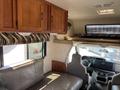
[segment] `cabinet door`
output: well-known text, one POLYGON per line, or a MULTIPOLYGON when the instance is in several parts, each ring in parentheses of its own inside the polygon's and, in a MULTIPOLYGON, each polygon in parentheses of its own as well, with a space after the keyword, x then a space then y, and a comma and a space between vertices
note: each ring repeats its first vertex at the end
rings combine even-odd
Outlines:
POLYGON ((52 5, 51 8, 51 32, 60 33, 66 33, 67 29, 67 11, 60 8, 54 5, 52 5))
POLYGON ((0 31, 4 31, 2 32, 9 31, 16 31, 16 1, 14 0, 0 0, 0 31))
POLYGON ((18 6, 18 26, 19 30, 25 32, 23 31, 28 32, 43 32, 45 31, 47 27, 46 20, 45 21, 46 17, 46 14, 45 9, 46 11, 45 6, 45 1, 43 0, 18 0, 17 4, 18 6))
POLYGON ((47 20, 47 32, 51 32, 51 3, 50 3, 46 1, 46 8, 47 20))

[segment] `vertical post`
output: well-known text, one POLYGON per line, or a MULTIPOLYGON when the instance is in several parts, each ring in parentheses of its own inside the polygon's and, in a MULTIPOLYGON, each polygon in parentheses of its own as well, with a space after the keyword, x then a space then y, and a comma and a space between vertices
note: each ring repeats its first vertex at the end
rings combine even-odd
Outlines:
POLYGON ((3 47, 0 47, 0 68, 4 66, 3 53, 3 47))

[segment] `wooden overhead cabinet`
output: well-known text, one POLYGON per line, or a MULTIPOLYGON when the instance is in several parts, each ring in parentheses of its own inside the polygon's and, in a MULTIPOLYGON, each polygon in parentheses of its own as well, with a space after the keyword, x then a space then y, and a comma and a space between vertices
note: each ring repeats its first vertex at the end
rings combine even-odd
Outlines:
POLYGON ((67 11, 58 7, 54 5, 51 5, 51 32, 56 33, 66 33, 67 31, 67 26, 68 12, 67 11))
POLYGON ((1 32, 12 31, 16 31, 16 0, 0 0, 0 30, 1 32))
POLYGON ((0 31, 3 32, 9 32, 7 31, 14 32, 43 32, 62 33, 66 33, 67 29, 67 25, 68 13, 67 11, 56 6, 50 3, 49 4, 44 0, 0 0, 0 31))
POLYGON ((47 17, 46 13, 45 2, 44 0, 17 0, 18 16, 18 27, 19 31, 24 32, 45 32, 47 28, 47 25, 46 18, 47 20, 46 16, 47 17))
POLYGON ((51 3, 47 2, 46 1, 47 5, 47 11, 48 13, 47 14, 49 18, 47 19, 48 21, 48 30, 50 30, 50 32, 55 33, 66 33, 67 31, 67 27, 68 15, 68 11, 65 10, 51 3))

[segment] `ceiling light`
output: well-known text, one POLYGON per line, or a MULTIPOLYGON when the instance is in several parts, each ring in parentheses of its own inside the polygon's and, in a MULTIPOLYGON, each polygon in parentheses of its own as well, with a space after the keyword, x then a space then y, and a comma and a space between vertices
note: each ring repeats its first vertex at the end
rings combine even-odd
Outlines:
POLYGON ((97 10, 97 13, 100 15, 111 14, 115 14, 114 9, 103 9, 101 10, 97 10))

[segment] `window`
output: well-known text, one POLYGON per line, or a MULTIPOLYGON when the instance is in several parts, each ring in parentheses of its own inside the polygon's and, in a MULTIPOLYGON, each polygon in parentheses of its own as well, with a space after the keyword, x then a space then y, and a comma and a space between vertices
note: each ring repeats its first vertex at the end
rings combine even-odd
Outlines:
POLYGON ((101 24, 97 25, 86 25, 85 29, 86 27, 86 33, 89 34, 102 34, 100 35, 104 34, 102 35, 107 34, 108 34, 111 35, 109 34, 115 35, 119 35, 120 33, 120 25, 119 24, 117 25, 118 24, 114 25, 106 25, 108 24, 104 25, 106 24, 100 25, 101 24))
MULTIPOLYGON (((91 56, 96 57, 103 58, 107 61, 110 62, 119 63, 120 65, 120 47, 114 46, 108 46, 104 47, 99 45, 85 44, 79 44, 78 46, 77 44, 77 49, 80 55, 83 56, 91 56)), ((71 62, 72 56, 72 54, 76 52, 75 50, 75 46, 74 45, 70 51, 68 58, 68 62, 71 62)))
POLYGON ((44 44, 40 43, 31 43, 33 44, 28 44, 28 58, 31 59, 39 59, 43 57, 43 50, 42 45, 44 44), (40 47, 41 47, 41 48, 40 49, 40 47))
POLYGON ((120 48, 116 46, 117 47, 110 46, 102 47, 104 46, 96 45, 79 45, 78 48, 79 53, 83 56, 93 56, 103 58, 107 61, 112 62, 120 62, 120 48))
POLYGON ((16 63, 26 60, 27 60, 27 45, 23 45, 25 44, 21 45, 13 45, 7 46, 3 46, 3 58, 4 66, 5 66, 16 63))
POLYGON ((0 63, 2 66, 6 66, 17 63, 30 59, 34 60, 39 59, 41 59, 45 57, 46 55, 46 42, 43 43, 43 42, 39 43, 35 43, 27 44, 13 45, 9 45, 3 46, 1 50, 0 50, 2 57, 0 57, 1 63, 0 63))
POLYGON ((96 57, 105 59, 106 62, 111 63, 112 63, 113 67, 113 70, 120 73, 120 47, 118 46, 105 46, 90 44, 80 44, 82 43, 78 44, 80 43, 75 43, 73 47, 72 47, 70 51, 67 59, 67 63, 70 63, 72 60, 72 56, 75 52, 76 54, 76 49, 78 52, 81 56, 81 57, 85 56, 96 57))

